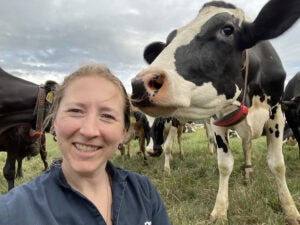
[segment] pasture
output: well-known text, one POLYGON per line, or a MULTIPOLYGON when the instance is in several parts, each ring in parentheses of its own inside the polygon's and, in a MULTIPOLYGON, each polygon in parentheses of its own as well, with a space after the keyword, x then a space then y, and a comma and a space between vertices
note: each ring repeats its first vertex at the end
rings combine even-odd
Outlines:
MULTIPOLYGON (((183 147, 185 154, 185 161, 179 160, 179 151, 176 141, 173 146, 173 159, 171 162, 171 176, 165 176, 163 172, 164 154, 159 158, 148 158, 148 165, 144 165, 141 155, 136 154, 138 151, 138 144, 136 140, 131 143, 131 159, 126 158, 124 163, 122 162, 119 151, 112 160, 116 165, 148 176, 161 194, 165 202, 170 217, 174 225, 191 225, 210 224, 207 220, 214 205, 218 187, 218 182, 219 178, 217 166, 217 161, 215 155, 209 155, 207 147, 207 142, 204 129, 199 129, 194 133, 183 133, 183 147)), ((268 168, 266 160, 266 145, 265 136, 253 141, 253 164, 255 172, 251 183, 246 186, 243 183, 243 172, 240 168, 243 162, 243 155, 240 138, 234 138, 230 139, 231 148, 234 155, 235 161, 234 169, 229 184, 229 197, 230 201, 227 224, 234 225, 259 225, 281 225, 285 224, 285 219, 278 200, 275 181, 273 176, 268 168)), ((283 150, 286 164, 286 171, 287 183, 298 209, 300 209, 300 160, 297 146, 284 146, 283 150)), ((33 178, 42 172, 43 166, 42 161, 38 155, 29 161, 25 159, 23 164, 24 178, 20 178, 16 179, 16 186, 33 178)), ((55 142, 53 142, 52 137, 48 135, 47 140, 48 162, 50 162, 59 155, 55 142)), ((7 187, 7 183, 3 176, 2 171, 7 153, 0 152, 0 194, 6 193, 7 187)))

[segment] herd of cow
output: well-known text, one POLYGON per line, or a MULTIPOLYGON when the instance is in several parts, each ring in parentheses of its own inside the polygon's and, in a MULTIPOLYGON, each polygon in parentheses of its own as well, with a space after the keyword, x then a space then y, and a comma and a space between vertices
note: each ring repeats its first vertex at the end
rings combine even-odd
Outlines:
MULTIPOLYGON (((210 215, 212 220, 226 220, 228 207, 228 184, 234 161, 228 142, 228 133, 230 129, 235 130, 241 138, 245 158, 244 165, 246 180, 253 173, 251 141, 265 134, 267 141, 267 160, 269 168, 275 177, 280 202, 289 224, 300 224, 300 216, 286 183, 284 162, 282 147, 285 126, 289 126, 297 141, 300 152, 300 72, 295 75, 284 88, 286 75, 279 57, 268 40, 279 36, 292 26, 300 16, 300 0, 270 0, 262 9, 254 21, 249 21, 241 10, 231 4, 220 1, 212 1, 203 6, 194 20, 182 27, 174 30, 169 34, 165 42, 153 42, 144 49, 144 58, 149 65, 132 80, 132 92, 131 99, 133 106, 139 108, 132 111, 132 124, 126 142, 119 148, 124 156, 126 144, 129 152, 130 139, 137 138, 146 164, 147 155, 158 156, 163 152, 162 145, 164 143, 165 160, 164 171, 170 173, 170 162, 173 139, 177 136, 182 158, 183 156, 181 137, 183 126, 187 121, 201 120, 205 121, 208 139, 216 149, 220 179, 215 205, 210 215)), ((0 69, 0 93, 2 97, 0 101, 0 151, 7 151, 7 158, 3 171, 10 190, 13 186, 16 173, 15 165, 18 161, 18 175, 21 175, 21 162, 24 157, 30 157, 40 153, 44 160, 46 156, 44 134, 40 132, 40 121, 47 113, 56 83, 50 80, 43 87, 17 78, 0 69), (30 135, 31 130, 37 131, 34 135, 30 135)), ((45 160, 45 169, 48 166, 45 160)))

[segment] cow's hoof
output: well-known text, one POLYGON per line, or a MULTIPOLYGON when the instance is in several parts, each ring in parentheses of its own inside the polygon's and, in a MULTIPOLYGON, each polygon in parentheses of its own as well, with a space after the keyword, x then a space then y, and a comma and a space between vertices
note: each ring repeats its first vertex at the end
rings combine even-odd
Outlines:
POLYGON ((214 222, 214 224, 226 224, 227 222, 227 215, 216 215, 212 213, 210 216, 209 220, 211 221, 209 222, 214 222))
POLYGON ((170 168, 165 167, 164 170, 164 174, 170 176, 171 172, 170 168))
POLYGON ((289 225, 300 225, 300 215, 299 215, 295 217, 290 216, 286 218, 286 220, 289 225))
POLYGON ((16 176, 16 178, 23 178, 23 173, 17 173, 16 176))

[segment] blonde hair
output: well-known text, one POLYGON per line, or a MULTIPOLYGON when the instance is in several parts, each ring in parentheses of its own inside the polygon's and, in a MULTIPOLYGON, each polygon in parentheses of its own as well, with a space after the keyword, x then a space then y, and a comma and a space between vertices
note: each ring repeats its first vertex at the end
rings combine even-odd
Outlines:
POLYGON ((53 121, 56 117, 59 106, 63 97, 64 97, 66 88, 76 79, 81 77, 93 75, 99 76, 106 79, 114 84, 120 91, 124 100, 124 121, 125 129, 128 130, 130 125, 130 104, 128 96, 125 88, 120 80, 110 72, 109 68, 102 64, 98 64, 94 63, 96 64, 91 64, 85 65, 81 67, 69 75, 65 77, 63 83, 56 88, 55 92, 52 107, 49 114, 45 120, 44 127, 51 123, 51 133, 54 134, 53 125, 53 121))

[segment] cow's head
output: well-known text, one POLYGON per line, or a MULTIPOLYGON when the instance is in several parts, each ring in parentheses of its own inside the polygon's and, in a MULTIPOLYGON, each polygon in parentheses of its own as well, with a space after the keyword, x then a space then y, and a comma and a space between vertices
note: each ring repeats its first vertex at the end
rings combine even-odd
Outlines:
POLYGON ((243 12, 232 5, 219 1, 213 1, 204 5, 195 19, 188 24, 171 32, 167 38, 166 42, 156 42, 147 46, 144 52, 144 58, 151 65, 146 69, 140 72, 132 81, 132 103, 148 114, 154 116, 171 116, 187 119, 199 119, 209 117, 229 105, 240 105, 238 98, 241 94, 243 87, 242 57, 244 50, 252 47, 260 41, 276 37, 285 31, 299 18, 300 0, 288 0, 284 4, 279 0, 271 0, 266 4, 253 23, 246 21, 243 12))
POLYGON ((294 121, 298 121, 296 122, 300 123, 300 96, 296 96, 290 100, 285 100, 281 102, 281 104, 283 111, 288 112, 289 112, 290 115, 293 115, 294 119, 294 121))
POLYGON ((154 157, 158 157, 162 154, 163 150, 162 146, 165 140, 164 133, 165 127, 167 122, 167 118, 163 118, 159 117, 161 118, 156 118, 152 121, 151 119, 150 122, 150 126, 151 124, 150 132, 151 140, 149 144, 148 143, 146 147, 146 151, 150 156, 154 157))
MULTIPOLYGON (((49 80, 50 81, 46 81, 45 86, 44 84, 46 98, 45 100, 45 104, 44 119, 48 115, 52 106, 54 96, 55 92, 55 90, 57 87, 57 82, 49 80)), ((48 123, 47 124, 44 128, 45 132, 50 132, 51 125, 52 124, 48 123)))

